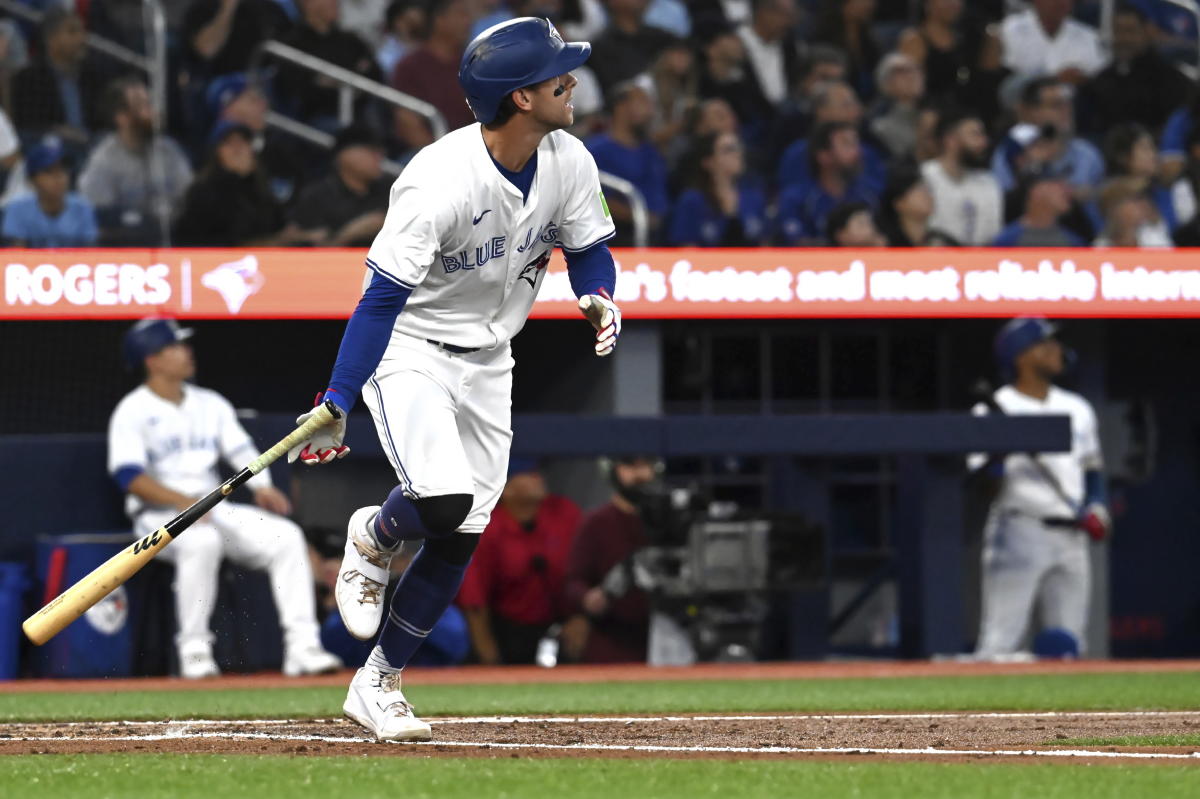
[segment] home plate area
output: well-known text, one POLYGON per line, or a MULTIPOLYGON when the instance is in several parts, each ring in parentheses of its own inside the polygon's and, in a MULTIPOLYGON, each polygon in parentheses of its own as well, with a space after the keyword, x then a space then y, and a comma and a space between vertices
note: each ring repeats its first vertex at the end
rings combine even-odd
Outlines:
POLYGON ((833 758, 863 756, 892 759, 960 760, 985 758, 1072 762, 1087 760, 1200 765, 1200 754, 1191 747, 1136 747, 1063 745, 1056 742, 1078 739, 1195 734, 1200 728, 1200 711, 1158 712, 972 713, 571 717, 502 717, 433 719, 434 741, 416 744, 382 744, 371 739, 360 726, 344 719, 288 720, 209 720, 24 723, 0 724, 0 754, 108 752, 157 752, 332 755, 504 756, 709 757, 833 758))

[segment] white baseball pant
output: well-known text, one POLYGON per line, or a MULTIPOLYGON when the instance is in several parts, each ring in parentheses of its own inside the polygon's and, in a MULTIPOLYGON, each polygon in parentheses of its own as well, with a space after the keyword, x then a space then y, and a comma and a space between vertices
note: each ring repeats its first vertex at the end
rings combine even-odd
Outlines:
POLYGON ((458 532, 482 534, 505 483, 511 442, 511 397, 513 360, 509 345, 465 354, 452 354, 424 340, 395 333, 386 355, 363 390, 364 401, 372 413, 383 448, 406 495, 412 498, 468 493, 474 497, 473 507, 458 532))
MULTIPOLYGON (((219 568, 222 558, 227 558, 240 567, 266 571, 284 637, 285 650, 319 645, 319 628, 316 620, 314 582, 306 543, 301 529, 292 521, 254 506, 226 501, 220 504, 169 544, 158 556, 175 566, 174 588, 178 631, 175 642, 181 651, 198 642, 211 646, 213 639, 210 623, 217 596, 219 568)), ((137 515, 134 526, 136 536, 141 537, 162 526, 177 514, 175 510, 148 509, 137 515)))
POLYGON ((1082 530, 1046 526, 1040 519, 1008 511, 993 511, 986 525, 982 564, 982 619, 976 654, 983 657, 1018 652, 1022 644, 1036 603, 1044 628, 1064 628, 1076 637, 1082 654, 1085 647, 1090 581, 1089 538, 1082 530))

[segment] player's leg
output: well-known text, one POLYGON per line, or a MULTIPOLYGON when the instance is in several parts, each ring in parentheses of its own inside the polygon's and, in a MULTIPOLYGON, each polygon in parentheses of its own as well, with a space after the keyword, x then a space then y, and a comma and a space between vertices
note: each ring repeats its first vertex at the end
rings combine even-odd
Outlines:
POLYGON ((241 567, 266 571, 284 637, 283 672, 289 676, 326 673, 341 668, 341 660, 321 647, 316 616, 315 589, 308 547, 300 527, 291 520, 250 505, 227 502, 213 509, 213 521, 222 538, 224 554, 241 567))
POLYGON ((980 657, 1000 657, 1016 653, 1023 641, 1044 569, 1040 537, 1046 534, 1039 521, 1021 515, 992 513, 987 523, 983 555, 981 621, 976 653, 980 657))
MULTIPOLYGON (((179 660, 180 676, 190 679, 219 676, 220 672, 213 656, 213 635, 211 629, 211 617, 215 607, 222 550, 221 538, 209 516, 195 523, 160 553, 159 558, 173 565, 175 570, 173 588, 177 626, 175 641, 179 660)), ((174 510, 148 510, 137 516, 133 531, 140 538, 156 530, 177 515, 174 510)))
POLYGON ((1083 532, 1072 530, 1055 530, 1050 543, 1054 552, 1054 564, 1048 572, 1043 582, 1041 599, 1039 607, 1044 627, 1048 629, 1056 628, 1067 631, 1075 638, 1080 654, 1085 653, 1087 620, 1091 587, 1089 539, 1083 532))

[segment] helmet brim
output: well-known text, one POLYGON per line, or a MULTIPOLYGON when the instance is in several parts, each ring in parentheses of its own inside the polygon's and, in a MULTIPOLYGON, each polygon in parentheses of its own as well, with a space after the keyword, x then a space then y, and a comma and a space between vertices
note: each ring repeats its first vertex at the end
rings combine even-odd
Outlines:
POLYGON ((533 75, 528 85, 533 85, 570 72, 585 63, 591 54, 591 44, 587 42, 568 42, 546 66, 533 75))

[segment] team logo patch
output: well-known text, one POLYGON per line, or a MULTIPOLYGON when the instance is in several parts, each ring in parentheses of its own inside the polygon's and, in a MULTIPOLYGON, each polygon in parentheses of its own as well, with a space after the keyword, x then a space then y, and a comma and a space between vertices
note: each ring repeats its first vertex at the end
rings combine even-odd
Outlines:
POLYGON ((611 218, 611 213, 604 194, 602 190, 598 193, 603 212, 605 218, 611 218))
POLYGON ((551 255, 551 251, 547 251, 535 260, 527 264, 517 279, 526 281, 532 289, 536 290, 536 283, 539 275, 548 265, 551 255))
POLYGON ((86 611, 85 618, 94 629, 105 635, 114 635, 125 627, 128 616, 129 607, 128 596, 124 585, 121 585, 95 605, 86 611))
POLYGON ((221 264, 201 277, 201 285, 218 293, 222 298, 231 314, 237 314, 248 298, 259 291, 265 282, 265 276, 260 272, 257 257, 251 253, 238 260, 221 264))

